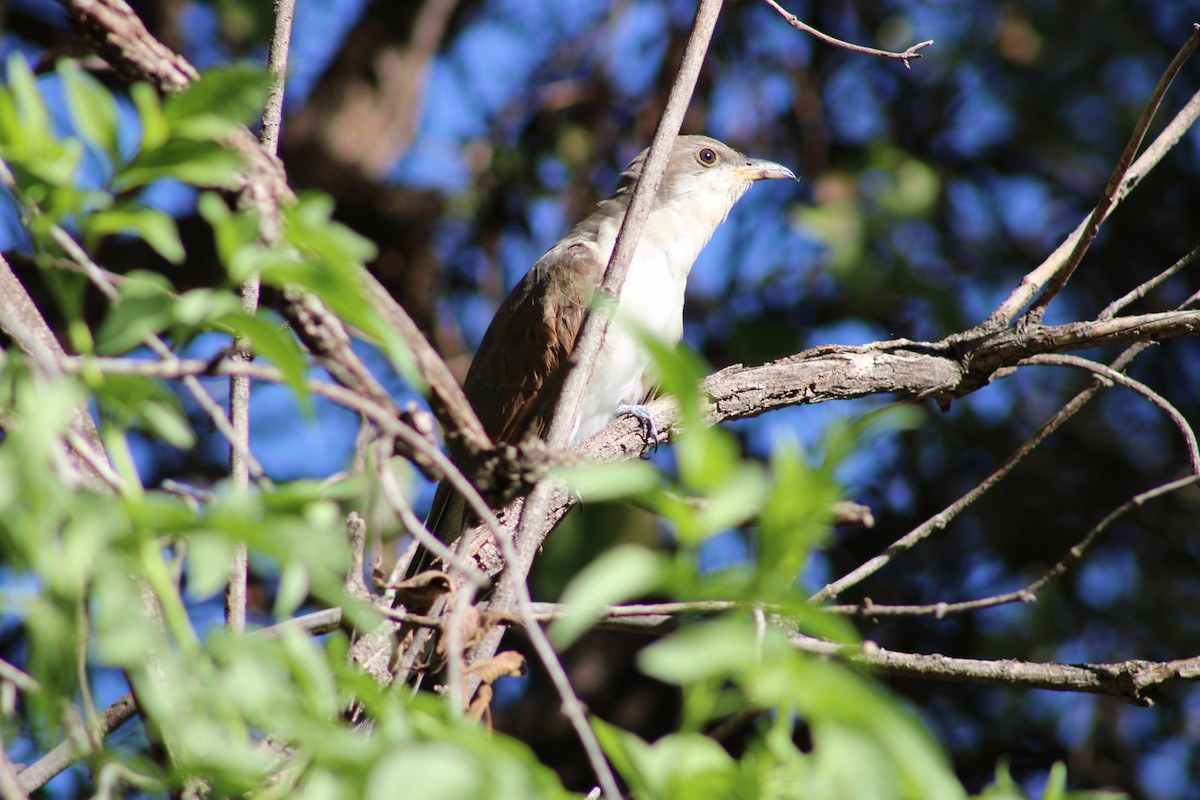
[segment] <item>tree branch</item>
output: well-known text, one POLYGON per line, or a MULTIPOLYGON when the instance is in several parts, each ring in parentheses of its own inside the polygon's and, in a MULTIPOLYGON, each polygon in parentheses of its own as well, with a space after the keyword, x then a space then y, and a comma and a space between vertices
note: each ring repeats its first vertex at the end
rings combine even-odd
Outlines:
POLYGON ((828 44, 854 52, 889 59, 902 61, 906 69, 911 69, 911 60, 923 57, 919 51, 934 44, 933 40, 927 40, 913 45, 902 52, 896 52, 877 49, 855 44, 836 38, 817 29, 803 22, 795 15, 785 10, 774 0, 765 0, 765 2, 781 15, 787 23, 798 30, 807 33, 828 44))
POLYGON ((1121 185, 1167 90, 1182 66, 1200 44, 1200 24, 1194 24, 1192 34, 1171 61, 1157 83, 1135 125, 1134 130, 1119 157, 1108 182, 1093 210, 1082 233, 1076 241, 1068 257, 1049 277, 1042 293, 1026 314, 1031 322, 1040 323, 1046 308, 1070 278, 1098 233, 1101 224, 1115 203, 1121 185))

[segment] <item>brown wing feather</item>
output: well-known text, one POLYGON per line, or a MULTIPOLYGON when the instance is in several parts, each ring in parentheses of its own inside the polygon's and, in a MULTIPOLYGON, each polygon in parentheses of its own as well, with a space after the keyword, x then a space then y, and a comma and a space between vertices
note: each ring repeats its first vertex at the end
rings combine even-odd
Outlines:
MULTIPOLYGON (((532 267, 501 305, 480 344, 464 382, 464 392, 488 434, 495 442, 517 442, 529 435, 542 436, 566 375, 566 366, 603 267, 591 247, 581 242, 578 228, 532 267)), ((427 525, 438 538, 449 543, 460 535, 469 518, 462 499, 444 480, 438 488, 427 525)))
POLYGON ((602 268, 591 247, 580 243, 569 244, 571 236, 540 259, 501 305, 475 356, 464 383, 464 391, 490 437, 500 442, 515 442, 528 435, 541 435, 565 375, 564 365, 573 349, 588 304, 602 268))

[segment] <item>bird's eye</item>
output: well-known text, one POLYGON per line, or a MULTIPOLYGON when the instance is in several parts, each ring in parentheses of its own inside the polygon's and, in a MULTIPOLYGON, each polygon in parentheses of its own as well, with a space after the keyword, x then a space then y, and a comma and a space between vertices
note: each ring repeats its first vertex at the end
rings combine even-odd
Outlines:
POLYGON ((711 148, 706 147, 698 150, 696 157, 699 163, 706 167, 711 166, 717 163, 718 159, 717 153, 711 148))

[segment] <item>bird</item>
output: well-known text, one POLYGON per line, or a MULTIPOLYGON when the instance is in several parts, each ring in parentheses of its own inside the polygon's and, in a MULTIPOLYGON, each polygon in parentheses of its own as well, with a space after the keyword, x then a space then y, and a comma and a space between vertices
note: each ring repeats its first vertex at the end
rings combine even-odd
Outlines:
MULTIPOLYGON (((574 446, 601 430, 619 413, 630 412, 648 420, 640 408, 654 393, 653 361, 635 331, 621 320, 632 320, 644 332, 672 347, 682 339, 685 284, 696 258, 735 204, 756 180, 798 178, 783 164, 749 157, 709 135, 678 135, 672 143, 666 169, 630 264, 623 287, 568 444, 574 446)), ((518 443, 527 437, 544 435, 568 369, 585 314, 600 283, 649 150, 641 152, 621 174, 616 190, 537 261, 500 305, 475 354, 462 388, 489 437, 496 443, 518 443)), ((445 543, 461 535, 466 521, 461 500, 443 480, 436 493, 428 527, 445 543)))

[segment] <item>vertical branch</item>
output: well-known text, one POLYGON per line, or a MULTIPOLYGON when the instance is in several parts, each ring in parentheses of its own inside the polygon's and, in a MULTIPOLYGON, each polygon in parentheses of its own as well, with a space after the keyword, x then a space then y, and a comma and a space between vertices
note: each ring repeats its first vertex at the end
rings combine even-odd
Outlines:
MULTIPOLYGON (((680 130, 722 6, 722 0, 700 0, 679 70, 654 137, 598 292, 615 302, 619 296, 636 245, 664 173, 672 142, 680 130)), ((525 580, 542 538, 537 532, 546 515, 554 487, 552 481, 542 480, 535 488, 523 507, 514 546, 504 547, 507 563, 491 607, 501 612, 515 606, 530 626, 531 638, 559 693, 563 712, 572 720, 605 795, 610 800, 621 797, 595 736, 587 725, 578 700, 553 650, 530 610, 530 599, 525 580)), ((608 315, 588 313, 576 349, 577 363, 568 375, 546 437, 551 448, 564 447, 577 421, 584 394, 606 334, 608 315)), ((476 663, 491 657, 499 646, 502 631, 496 629, 473 651, 471 660, 476 663)), ((467 693, 469 697, 478 683, 477 676, 467 693)))
MULTIPOLYGON (((277 0, 274 7, 275 25, 269 46, 268 67, 271 78, 263 115, 260 142, 267 155, 272 157, 277 153, 285 87, 291 28, 294 16, 294 0, 277 0)), ((235 491, 246 491, 249 483, 249 465, 242 452, 250 453, 249 439, 250 377, 235 376, 230 379, 230 417, 238 445, 230 448, 230 478, 235 491)), ((244 631, 246 619, 246 596, 248 577, 248 552, 245 543, 239 543, 235 548, 230 579, 227 586, 225 602, 226 624, 232 631, 244 631)), ((241 286, 242 310, 249 315, 255 314, 258 308, 261 285, 258 276, 252 276, 241 286)), ((277 219, 270 215, 263 215, 259 234, 269 243, 279 240, 280 233, 277 219)), ((252 357, 247 340, 235 336, 231 360, 248 362, 252 357)))

